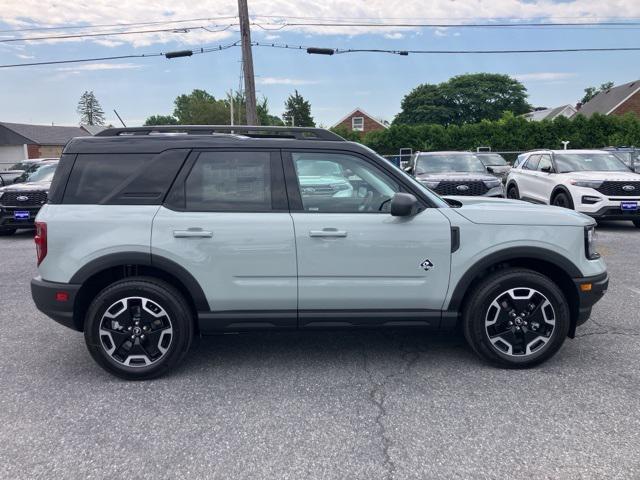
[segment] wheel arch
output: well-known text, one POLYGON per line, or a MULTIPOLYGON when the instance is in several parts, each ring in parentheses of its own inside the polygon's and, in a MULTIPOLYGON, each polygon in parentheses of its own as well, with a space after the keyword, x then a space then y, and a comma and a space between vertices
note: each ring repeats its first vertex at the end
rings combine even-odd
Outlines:
POLYGON ((461 313, 470 294, 479 283, 490 274, 498 270, 510 267, 518 267, 530 269, 548 277, 561 289, 569 305, 571 320, 569 335, 573 339, 579 316, 579 296, 573 279, 583 277, 582 272, 572 261, 553 251, 537 247, 513 247, 490 254, 477 262, 463 275, 454 288, 447 310, 449 312, 461 313))
POLYGON ((553 190, 549 199, 549 204, 552 205, 555 197, 558 193, 565 193, 568 197, 571 203, 573 209, 574 207, 575 209, 575 203, 572 195, 569 189, 564 185, 560 184, 560 185, 555 186, 553 190))
POLYGON ((75 298, 73 313, 73 321, 79 331, 83 330, 85 316, 88 308, 95 295, 108 285, 122 279, 135 276, 149 276, 162 279, 176 288, 181 292, 191 307, 194 315, 199 311, 209 311, 209 306, 205 294, 196 279, 185 269, 175 262, 164 257, 145 253, 130 252, 110 254, 95 259, 85 265, 73 275, 69 283, 82 285, 75 298))

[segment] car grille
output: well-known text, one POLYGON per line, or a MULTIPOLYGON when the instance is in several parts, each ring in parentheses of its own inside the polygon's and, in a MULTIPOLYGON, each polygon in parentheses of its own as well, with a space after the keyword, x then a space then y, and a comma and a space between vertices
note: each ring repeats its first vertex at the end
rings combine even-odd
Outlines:
POLYGON ((301 187, 301 191, 303 196, 332 196, 339 190, 331 185, 324 185, 307 185, 301 187))
POLYGON ((636 181, 624 182, 626 181, 604 181, 600 187, 595 189, 604 195, 609 196, 640 196, 640 182, 636 181), (635 187, 631 190, 630 187, 635 187))
POLYGON ((29 192, 5 192, 0 199, 0 204, 8 206, 40 206, 47 202, 47 193, 44 191, 31 191, 29 192), (26 200, 22 199, 26 197, 26 200))
POLYGON ((441 181, 434 190, 437 193, 441 195, 453 195, 476 196, 480 196, 485 194, 488 192, 488 188, 483 181, 462 181, 458 182, 450 181, 441 181), (459 186, 466 186, 467 188, 458 189, 459 186))

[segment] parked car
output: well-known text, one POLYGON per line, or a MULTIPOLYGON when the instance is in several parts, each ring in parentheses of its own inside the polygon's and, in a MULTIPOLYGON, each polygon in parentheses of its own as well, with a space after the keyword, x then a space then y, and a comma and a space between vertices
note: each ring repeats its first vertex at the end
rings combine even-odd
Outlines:
POLYGON ((486 152, 488 153, 476 153, 476 154, 487 170, 490 173, 501 179, 502 183, 506 183, 506 179, 511 168, 508 162, 498 153, 486 152))
POLYGON ((618 157, 623 163, 633 171, 637 173, 640 172, 640 149, 633 147, 608 147, 602 150, 608 151, 612 153, 618 157))
POLYGON ((441 195, 483 196, 494 197, 504 197, 504 189, 501 181, 493 175, 489 174, 477 154, 466 152, 418 152, 412 157, 408 170, 420 182, 435 192, 441 195))
POLYGON ((347 178, 349 173, 344 171, 341 164, 330 161, 326 161, 321 156, 318 160, 309 158, 297 160, 295 166, 298 174, 301 190, 305 195, 325 197, 351 197, 353 194, 353 187, 347 178))
MULTIPOLYGON (((602 297, 608 286, 607 270, 593 243, 594 220, 564 209, 484 197, 459 197, 450 204, 368 148, 321 129, 274 127, 172 127, 107 129, 96 136, 72 139, 66 146, 49 192, 49 201, 37 215, 35 240, 39 275, 30 282, 35 306, 54 320, 83 333, 90 354, 106 371, 131 380, 158 376, 177 365, 187 352, 193 336, 217 332, 354 327, 415 327, 448 331, 460 324, 469 344, 480 357, 501 367, 529 367, 549 359, 590 315, 592 305, 602 297), (303 162, 337 164, 350 180, 360 182, 350 196, 319 196, 304 190, 300 167, 303 162), (269 131, 271 138, 250 138, 257 128, 269 131)), ((333 184, 336 176, 323 174, 326 184, 333 184)))
POLYGON ((9 167, 8 169, 0 171, 0 187, 12 184, 19 177, 26 171, 28 171, 42 161, 50 161, 59 160, 56 158, 39 158, 37 159, 33 159, 23 160, 9 167))
POLYGON ((636 226, 640 228, 640 174, 634 173, 613 153, 600 150, 540 150, 527 153, 521 164, 511 170, 507 182, 507 198, 518 198, 532 202, 559 206, 581 212, 597 219, 631 220, 636 226))
POLYGON ((0 236, 13 235, 19 228, 34 228, 34 221, 40 208, 46 203, 48 191, 59 161, 41 161, 21 174, 12 185, 0 188, 0 236))

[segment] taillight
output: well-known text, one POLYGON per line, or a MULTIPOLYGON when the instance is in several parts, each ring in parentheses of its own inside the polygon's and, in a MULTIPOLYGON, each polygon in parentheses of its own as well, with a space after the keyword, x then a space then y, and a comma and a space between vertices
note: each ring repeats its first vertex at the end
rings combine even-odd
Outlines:
POLYGON ((47 226, 45 222, 41 222, 35 221, 36 232, 34 240, 36 246, 37 258, 37 265, 39 266, 46 256, 47 254, 47 226))

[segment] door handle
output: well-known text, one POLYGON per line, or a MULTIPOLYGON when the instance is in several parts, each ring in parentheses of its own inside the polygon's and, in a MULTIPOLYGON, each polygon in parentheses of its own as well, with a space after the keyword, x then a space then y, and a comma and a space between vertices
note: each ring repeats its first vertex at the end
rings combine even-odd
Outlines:
POLYGON ((190 228, 186 230, 174 230, 172 235, 176 238, 213 238, 213 232, 204 230, 200 228, 190 228))
POLYGON ((321 230, 309 230, 309 237, 321 237, 342 238, 347 237, 347 231, 341 230, 334 228, 325 228, 321 230))

